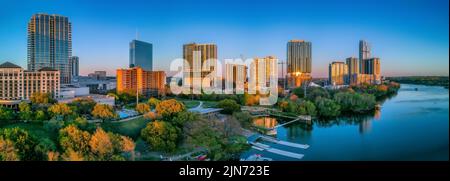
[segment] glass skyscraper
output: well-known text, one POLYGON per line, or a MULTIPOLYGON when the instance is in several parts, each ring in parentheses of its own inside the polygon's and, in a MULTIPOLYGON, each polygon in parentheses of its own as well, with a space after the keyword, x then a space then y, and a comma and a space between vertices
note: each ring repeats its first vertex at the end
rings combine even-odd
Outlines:
POLYGON ((364 40, 360 40, 359 45, 359 69, 360 73, 364 74, 368 74, 365 72, 366 68, 365 65, 366 65, 365 61, 370 58, 371 58, 371 48, 369 43, 364 40))
POLYGON ((291 89, 292 88, 298 87, 302 85, 302 83, 311 79, 312 61, 312 43, 307 41, 299 40, 292 40, 287 43, 287 65, 288 85, 291 89))
POLYGON ((132 40, 130 43, 130 53, 129 58, 130 68, 132 68, 138 66, 147 71, 151 71, 153 70, 152 65, 153 67, 153 51, 152 53, 153 47, 151 43, 149 43, 137 40, 132 40))
POLYGON ((46 67, 49 67, 60 71, 61 81, 62 84, 66 84, 71 82, 71 73, 69 61, 72 53, 72 45, 71 24, 68 18, 63 16, 58 15, 38 14, 34 14, 31 18, 28 24, 28 70, 32 71, 36 71, 46 67))

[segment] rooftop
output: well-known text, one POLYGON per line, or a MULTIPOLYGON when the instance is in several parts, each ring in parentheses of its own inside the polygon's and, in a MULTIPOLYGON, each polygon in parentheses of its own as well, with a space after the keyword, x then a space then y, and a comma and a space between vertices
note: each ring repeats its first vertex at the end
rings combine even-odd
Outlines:
POLYGON ((2 64, 0 64, 0 68, 23 68, 17 65, 7 61, 8 62, 6 62, 2 64))

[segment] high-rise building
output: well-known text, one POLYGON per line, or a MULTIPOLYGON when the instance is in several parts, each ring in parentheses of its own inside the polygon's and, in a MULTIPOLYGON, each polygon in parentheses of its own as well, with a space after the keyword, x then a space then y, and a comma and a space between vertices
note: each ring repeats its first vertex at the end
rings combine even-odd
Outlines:
POLYGON ((29 100, 31 96, 35 93, 50 93, 53 98, 60 98, 60 72, 57 70, 49 68, 43 68, 37 71, 27 71, 19 66, 9 62, 6 62, 0 65, 0 105, 8 106, 13 107, 17 106, 22 100, 29 100))
POLYGON ((126 92, 135 95, 138 91, 139 95, 150 96, 154 96, 161 95, 165 94, 165 88, 166 76, 164 71, 147 71, 139 67, 132 67, 134 68, 122 69, 117 69, 117 92, 122 93, 126 92))
POLYGON ((348 67, 348 71, 347 76, 348 74, 347 82, 348 80, 347 84, 355 84, 357 80, 354 79, 355 77, 351 75, 358 74, 359 74, 359 63, 358 58, 354 57, 350 57, 346 59, 346 63, 348 67))
POLYGON ((343 85, 348 81, 346 81, 348 70, 348 66, 343 62, 336 61, 329 64, 329 80, 330 84, 335 85, 343 85))
POLYGON ((364 72, 366 70, 365 65, 367 64, 363 63, 368 59, 371 58, 371 47, 369 43, 364 40, 360 40, 359 45, 359 69, 361 74, 366 74, 368 73, 364 72))
POLYGON ((68 18, 63 16, 58 15, 38 14, 34 14, 31 18, 28 24, 28 70, 32 71, 36 71, 46 67, 49 67, 60 71, 61 81, 62 84, 66 84, 71 83, 71 73, 69 60, 72 55, 72 43, 71 24, 68 18))
POLYGON ((74 77, 78 77, 79 75, 79 57, 76 56, 72 56, 69 60, 70 68, 71 72, 71 76, 74 77))
POLYGON ((136 66, 138 66, 147 71, 152 71, 153 69, 153 47, 151 43, 149 43, 142 41, 136 40, 132 40, 130 43, 130 53, 129 58, 130 68, 132 68, 136 66))
MULTIPOLYGON (((276 74, 278 73, 277 68, 277 59, 273 56, 266 56, 268 57, 260 58, 254 58, 253 62, 250 65, 250 74, 248 87, 249 91, 253 90, 257 91, 261 91, 263 88, 267 88, 270 87, 271 76, 273 80, 273 78, 277 77, 276 74)), ((279 80, 274 80, 277 81, 279 80)))
MULTIPOLYGON (((201 44, 192 43, 183 45, 183 58, 185 61, 183 65, 183 86, 192 90, 192 93, 196 94, 200 94, 201 90, 195 91, 194 87, 215 87, 214 82, 212 79, 209 85, 202 85, 202 80, 213 72, 217 66, 217 46, 214 44, 201 44)), ((216 75, 211 75, 214 77, 216 75)))
POLYGON ((243 94, 245 91, 245 86, 247 79, 247 69, 246 65, 242 64, 230 63, 226 63, 225 66, 225 93, 232 94, 230 93, 239 94, 243 94))
POLYGON ((107 72, 105 71, 94 71, 94 73, 90 73, 89 72, 88 77, 98 80, 106 80, 107 76, 107 72))
POLYGON ((311 42, 307 42, 302 40, 292 40, 287 43, 287 67, 288 83, 288 87, 293 88, 300 86, 303 82, 311 79, 312 63, 312 46, 311 42))

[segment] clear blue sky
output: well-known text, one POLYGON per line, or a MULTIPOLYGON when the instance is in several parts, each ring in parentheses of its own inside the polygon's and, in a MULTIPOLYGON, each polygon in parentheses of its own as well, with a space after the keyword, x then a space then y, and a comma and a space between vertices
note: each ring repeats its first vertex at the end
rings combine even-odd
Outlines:
POLYGON ((85 75, 95 70, 107 70, 109 74, 115 74, 115 68, 127 67, 128 63, 129 43, 135 36, 137 28, 139 32, 139 39, 154 44, 154 69, 168 70, 169 62, 174 59, 182 57, 182 45, 189 42, 208 43, 217 43, 219 59, 230 58, 239 58, 241 54, 246 58, 273 55, 283 60, 286 58, 286 43, 291 39, 302 39, 313 42, 313 77, 326 77, 328 63, 337 60, 344 60, 347 56, 358 56, 358 41, 363 38, 371 43, 373 55, 382 58, 382 74, 387 75, 449 75, 449 0, 340 0, 333 1, 319 0, 275 1, 249 0, 244 2, 235 0, 221 1, 205 0, 187 1, 165 0, 152 1, 146 0, 0 0, 0 62, 9 60, 26 68, 27 42, 27 24, 32 14, 40 12, 68 16, 72 22, 73 34, 73 55, 79 56, 81 73, 85 75))

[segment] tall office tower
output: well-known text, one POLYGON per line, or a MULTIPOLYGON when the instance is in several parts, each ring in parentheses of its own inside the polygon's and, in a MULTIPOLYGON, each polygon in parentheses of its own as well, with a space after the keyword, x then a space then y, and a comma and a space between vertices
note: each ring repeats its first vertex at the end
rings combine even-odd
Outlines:
POLYGON ((71 76, 74 77, 78 77, 79 75, 79 57, 76 56, 72 56, 69 60, 70 68, 71 72, 71 76))
POLYGON ((340 62, 336 61, 329 64, 329 80, 330 84, 335 85, 343 85, 346 83, 346 79, 348 70, 348 66, 343 62, 340 62))
POLYGON ((312 61, 312 46, 311 42, 307 42, 302 40, 292 40, 287 43, 287 67, 288 83, 288 87, 293 88, 301 86, 303 82, 311 79, 312 61))
POLYGON ((364 40, 360 40, 359 45, 359 69, 361 74, 368 74, 364 71, 366 70, 365 65, 365 61, 371 57, 371 47, 369 43, 364 40))
POLYGON ((136 66, 138 66, 142 68, 147 71, 151 71, 153 70, 152 65, 153 67, 153 47, 151 43, 149 43, 137 40, 133 40, 130 42, 130 46, 129 63, 130 63, 129 67, 132 68, 136 66))
POLYGON ((245 85, 247 81, 247 69, 246 65, 242 64, 232 63, 226 63, 225 66, 225 93, 230 94, 243 94, 245 91, 245 85))
POLYGON ((50 93, 51 96, 56 99, 60 97, 60 72, 56 70, 49 68, 43 68, 37 71, 27 71, 19 66, 9 62, 6 62, 0 65, 0 106, 16 107, 23 100, 29 100, 31 96, 35 93, 50 93))
POLYGON ((375 57, 374 58, 370 58, 366 60, 366 68, 365 72, 373 77, 371 83, 374 84, 380 84, 381 82, 381 74, 380 59, 375 57))
POLYGON ((126 92, 135 95, 138 91, 139 95, 150 96, 156 96, 165 94, 165 88, 166 76, 164 71, 147 71, 138 66, 133 68, 123 69, 117 69, 117 92, 122 93, 126 92))
POLYGON ((71 73, 69 60, 72 55, 72 43, 71 24, 68 18, 63 16, 58 15, 38 14, 34 14, 31 18, 28 24, 28 71, 36 71, 45 67, 49 67, 60 71, 61 80, 61 84, 66 84, 71 82, 71 73))
MULTIPOLYGON (((257 91, 261 91, 263 88, 267 88, 271 86, 270 85, 271 77, 275 78, 276 77, 277 79, 277 59, 272 56, 268 56, 264 58, 254 58, 253 62, 250 65, 250 74, 248 88, 250 93, 253 90, 257 91)), ((279 80, 274 80, 277 81, 279 80)))
MULTIPOLYGON (((215 70, 217 66, 217 46, 214 44, 201 44, 191 43, 183 45, 183 58, 186 62, 183 63, 183 73, 184 75, 183 86, 187 88, 191 89, 192 93, 197 94, 201 94, 201 87, 205 88, 205 87, 215 87, 214 82, 212 79, 209 85, 202 85, 202 80, 205 78, 215 70)), ((215 78, 215 75, 208 76, 211 78, 211 76, 215 78)))
POLYGON ((354 84, 358 81, 356 80, 355 79, 355 75, 359 74, 359 62, 357 58, 355 57, 350 57, 346 59, 346 63, 348 67, 348 73, 347 84, 353 85, 354 84))

